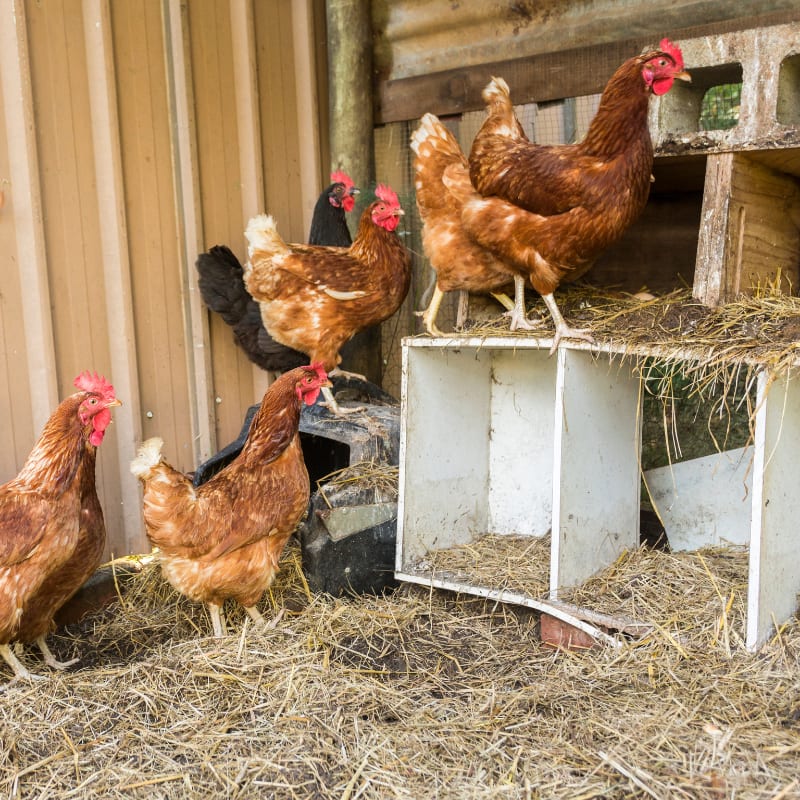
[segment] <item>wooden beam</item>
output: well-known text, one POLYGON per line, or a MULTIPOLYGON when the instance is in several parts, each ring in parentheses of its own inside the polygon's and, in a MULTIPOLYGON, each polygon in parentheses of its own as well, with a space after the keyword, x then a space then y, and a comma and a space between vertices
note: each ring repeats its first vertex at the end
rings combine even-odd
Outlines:
MULTIPOLYGON (((428 112, 444 116, 485 108, 479 94, 493 75, 502 76, 509 84, 515 104, 547 101, 602 92, 607 81, 621 63, 654 41, 654 35, 645 35, 640 38, 622 39, 608 44, 544 53, 394 80, 376 81, 374 115, 377 124, 416 119, 428 112)), ((736 30, 793 22, 800 18, 799 12, 782 11, 773 13, 669 31, 670 38, 677 40, 715 35, 736 30)))
POLYGON ((113 332, 108 341, 115 391, 124 404, 114 415, 122 509, 124 542, 112 550, 118 554, 144 552, 149 549, 140 517, 140 496, 137 482, 130 479, 129 465, 135 455, 136 443, 141 439, 138 370, 133 315, 131 281, 120 139, 109 0, 83 0, 83 14, 92 133, 107 314, 113 332))
POLYGON ((29 59, 25 0, 12 0, 11 5, 0 14, 0 72, 7 136, 11 202, 7 209, 13 216, 17 245, 16 261, 19 272, 22 298, 25 342, 28 362, 27 373, 34 431, 37 435, 59 401, 56 363, 51 312, 51 303, 43 223, 43 215, 29 59))

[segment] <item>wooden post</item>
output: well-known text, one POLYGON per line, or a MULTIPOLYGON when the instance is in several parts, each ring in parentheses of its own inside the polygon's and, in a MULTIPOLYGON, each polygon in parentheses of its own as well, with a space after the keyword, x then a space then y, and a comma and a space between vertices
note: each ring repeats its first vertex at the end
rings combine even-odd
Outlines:
MULTIPOLYGON (((375 165, 373 135, 372 52, 372 30, 369 0, 327 0, 326 8, 328 47, 331 170, 344 169, 362 190, 362 203, 356 213, 372 200, 372 188, 375 182, 375 165)), ((376 383, 380 382, 382 370, 379 325, 354 338, 343 350, 342 368, 361 373, 376 383)))

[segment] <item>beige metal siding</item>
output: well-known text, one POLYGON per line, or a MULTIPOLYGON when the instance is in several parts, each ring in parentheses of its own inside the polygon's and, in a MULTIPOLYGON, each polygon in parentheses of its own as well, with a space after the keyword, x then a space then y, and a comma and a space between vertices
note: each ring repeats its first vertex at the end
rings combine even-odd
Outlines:
POLYGON ((199 251, 217 243, 228 243, 241 258, 244 254, 243 231, 249 216, 265 208, 265 192, 287 238, 302 239, 322 180, 318 82, 323 73, 317 54, 320 1, 181 0, 53 0, 43 4, 9 0, 0 17, 0 187, 4 201, 0 209, 3 279, 0 294, 0 482, 16 474, 56 403, 73 390, 72 380, 82 369, 97 369, 113 382, 123 402, 100 450, 98 484, 109 533, 108 555, 149 549, 141 525, 139 487, 127 468, 139 440, 154 435, 163 437, 168 460, 187 471, 238 434, 246 407, 258 400, 267 381, 234 345, 229 327, 207 313, 198 294, 194 264, 199 251))

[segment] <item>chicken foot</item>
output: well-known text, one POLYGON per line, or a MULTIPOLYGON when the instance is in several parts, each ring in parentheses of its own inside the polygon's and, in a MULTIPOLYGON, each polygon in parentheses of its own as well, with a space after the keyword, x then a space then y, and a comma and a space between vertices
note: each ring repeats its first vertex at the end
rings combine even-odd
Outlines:
POLYGON ((524 297, 525 299, 525 280, 523 276, 519 275, 514 275, 515 295, 513 307, 506 312, 506 316, 510 317, 510 330, 513 331, 518 329, 525 330, 535 330, 541 328, 543 322, 539 321, 532 321, 526 316, 524 297))
POLYGON ((589 329, 583 329, 573 328, 567 324, 560 312, 552 293, 541 296, 550 313, 556 328, 552 346, 549 352, 552 355, 556 350, 562 338, 576 339, 586 341, 590 343, 595 343, 595 339, 591 334, 589 329))
POLYGON ((78 658, 74 658, 68 661, 64 662, 57 660, 47 645, 44 634, 36 639, 36 643, 43 655, 45 663, 52 668, 59 670, 63 670, 75 664, 79 663, 80 659, 78 658))
POLYGON ((422 322, 428 334, 432 336, 444 336, 443 332, 436 326, 435 322, 444 294, 437 284, 434 288, 433 294, 427 308, 423 311, 417 311, 413 313, 422 318, 422 322))
POLYGON ((0 644, 0 654, 11 668, 15 675, 15 679, 19 678, 31 681, 38 680, 46 680, 46 677, 32 674, 21 662, 14 653, 8 644, 0 644))
POLYGON ((285 612, 285 608, 282 608, 272 620, 267 621, 254 605, 250 607, 245 607, 245 611, 258 626, 265 630, 270 630, 275 628, 283 617, 285 612))
MULTIPOLYGON (((436 326, 435 322, 444 294, 438 285, 434 287, 434 291, 430 301, 427 307, 424 311, 417 311, 413 313, 422 318, 422 322, 428 334, 432 336, 444 336, 445 334, 436 326)), ((496 292, 490 292, 491 296, 493 297, 510 312, 514 310, 514 302, 504 293, 496 292)))

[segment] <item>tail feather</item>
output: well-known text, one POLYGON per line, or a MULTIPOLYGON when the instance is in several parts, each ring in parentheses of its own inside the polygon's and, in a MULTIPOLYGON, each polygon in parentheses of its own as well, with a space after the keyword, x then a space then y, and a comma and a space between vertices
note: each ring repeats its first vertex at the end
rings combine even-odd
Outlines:
POLYGON ((251 260, 255 252, 263 252, 273 256, 286 251, 288 247, 278 232, 274 218, 270 215, 261 214, 254 217, 250 220, 245 231, 245 236, 248 242, 248 255, 251 260))
POLYGON ((503 78, 493 77, 482 93, 482 98, 486 104, 487 118, 477 136, 476 141, 480 139, 481 135, 497 135, 513 139, 528 139, 515 113, 508 84, 503 78))
POLYGON ((492 77, 491 82, 482 90, 482 98, 486 105, 491 106, 507 107, 511 105, 510 90, 506 81, 502 78, 492 77))
POLYGON ((137 451, 137 456, 131 461, 130 468, 132 474, 141 480, 145 480, 150 477, 153 469, 161 463, 162 457, 163 440, 158 437, 153 437, 143 442, 139 447, 137 451))
POLYGON ((196 268, 198 272, 198 284, 203 300, 208 308, 221 315, 229 326, 236 326, 245 314, 251 298, 246 290, 243 279, 243 267, 231 250, 222 244, 213 247, 206 253, 201 253, 196 260, 196 268))
POLYGON ((448 186, 444 176, 450 174, 454 176, 460 173, 466 176, 468 168, 466 159, 454 135, 432 114, 425 114, 411 138, 411 147, 415 154, 414 162, 416 198, 421 217, 425 220, 436 209, 445 210, 451 206, 453 199, 447 192, 448 186))

